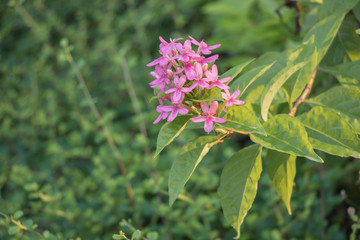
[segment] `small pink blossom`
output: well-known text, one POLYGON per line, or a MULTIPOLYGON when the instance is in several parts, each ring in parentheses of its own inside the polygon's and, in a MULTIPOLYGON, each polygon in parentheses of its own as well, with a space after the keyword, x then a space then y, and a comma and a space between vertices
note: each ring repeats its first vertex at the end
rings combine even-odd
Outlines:
POLYGON ((165 119, 167 118, 168 114, 168 112, 163 110, 164 105, 163 104, 162 100, 160 98, 159 101, 160 105, 156 107, 156 111, 160 113, 160 114, 157 119, 153 122, 153 124, 157 124, 160 120, 165 119))
POLYGON ((193 89, 197 86, 204 88, 208 88, 210 86, 207 82, 210 80, 203 78, 203 71, 202 67, 200 63, 196 63, 195 66, 195 78, 194 83, 189 87, 192 89, 193 89))
POLYGON ((218 70, 216 65, 214 64, 212 67, 211 71, 204 72, 207 77, 206 79, 210 81, 212 81, 212 83, 209 88, 217 87, 224 90, 231 88, 223 83, 227 82, 231 79, 231 77, 229 77, 222 79, 218 80, 219 75, 218 74, 218 70))
POLYGON ((200 43, 190 36, 188 37, 192 40, 191 42, 196 45, 199 46, 198 51, 199 54, 200 52, 206 55, 211 54, 211 53, 210 49, 211 50, 215 49, 221 46, 221 44, 217 44, 212 46, 208 46, 204 41, 201 41, 200 43))
POLYGON ((194 122, 205 122, 204 125, 204 130, 208 133, 210 133, 212 131, 213 127, 213 122, 222 123, 226 122, 226 120, 221 118, 215 117, 217 108, 218 108, 218 102, 216 101, 212 101, 210 104, 210 109, 206 102, 202 102, 200 105, 202 110, 205 115, 206 116, 201 116, 195 117, 191 119, 194 122))
POLYGON ((159 87, 160 91, 160 92, 164 92, 167 85, 168 87, 170 83, 168 72, 168 71, 170 68, 170 66, 162 66, 158 65, 156 66, 155 67, 155 71, 152 71, 150 74, 155 78, 156 78, 155 80, 149 83, 150 87, 152 88, 159 87))
POLYGON ((186 81, 186 77, 187 76, 183 75, 179 78, 178 76, 175 76, 173 81, 175 86, 175 88, 171 88, 165 91, 165 94, 170 94, 171 100, 174 104, 176 104, 181 103, 184 97, 185 94, 193 90, 190 88, 183 87, 186 81))
POLYGON ((170 122, 174 120, 177 117, 178 113, 183 115, 188 113, 188 109, 185 108, 180 105, 182 104, 173 104, 175 105, 168 106, 164 106, 163 105, 162 110, 167 112, 171 112, 167 120, 170 122))
POLYGON ((177 43, 175 43, 183 38, 170 39, 170 41, 169 43, 164 40, 160 35, 159 38, 161 42, 159 46, 159 51, 161 55, 170 55, 173 50, 174 50, 177 43))
POLYGON ((239 100, 235 99, 239 96, 240 93, 240 90, 236 90, 231 96, 230 92, 226 89, 224 90, 226 91, 221 93, 224 100, 226 100, 226 105, 227 107, 231 107, 233 104, 237 105, 241 105, 245 103, 244 101, 239 100))

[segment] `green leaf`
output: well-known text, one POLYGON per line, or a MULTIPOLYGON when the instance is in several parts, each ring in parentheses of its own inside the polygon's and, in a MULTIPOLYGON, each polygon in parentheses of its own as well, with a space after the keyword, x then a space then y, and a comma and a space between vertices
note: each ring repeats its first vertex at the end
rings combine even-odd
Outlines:
POLYGON ((355 30, 356 22, 355 17, 352 16, 352 15, 348 15, 342 23, 338 35, 341 42, 344 47, 345 48, 348 55, 352 61, 360 60, 360 39, 358 35, 356 33, 356 28, 355 30))
POLYGON ((359 28, 357 29, 356 30, 356 34, 360 35, 360 28, 359 28))
POLYGON ((299 57, 293 62, 296 63, 304 61, 308 61, 308 64, 300 71, 294 76, 294 80, 290 81, 286 86, 286 88, 289 93, 290 98, 289 101, 290 104, 295 101, 301 94, 306 85, 310 78, 312 73, 325 55, 334 39, 337 33, 342 21, 344 17, 344 11, 339 13, 333 14, 326 17, 313 26, 305 36, 302 46, 298 47, 304 49, 304 53, 299 55, 299 57))
POLYGON ((360 60, 352 62, 351 62, 338 65, 331 67, 324 67, 323 70, 335 76, 343 86, 351 87, 354 86, 360 87, 360 60))
POLYGON ((246 106, 249 104, 238 106, 234 105, 228 109, 226 114, 222 117, 227 120, 225 123, 221 124, 223 126, 227 128, 229 128, 235 131, 245 132, 258 133, 264 135, 266 135, 265 131, 262 126, 258 118, 254 112, 249 108, 246 106))
POLYGON ((280 89, 283 84, 289 79, 289 77, 297 71, 306 64, 306 62, 302 62, 292 66, 290 66, 282 70, 271 79, 269 84, 266 86, 265 95, 262 97, 261 112, 262 117, 266 122, 268 118, 268 112, 273 99, 280 89))
POLYGON ((288 50, 287 55, 288 53, 288 66, 294 65, 299 63, 306 62, 306 64, 297 72, 292 75, 289 80, 287 80, 284 86, 288 94, 288 101, 291 109, 292 103, 296 100, 303 90, 306 84, 309 80, 311 78, 312 74, 319 62, 318 56, 318 52, 314 42, 315 42, 315 37, 313 34, 308 40, 303 42, 296 50, 288 50))
POLYGON ((360 134, 360 88, 352 87, 353 88, 341 87, 335 87, 319 95, 314 98, 307 100, 309 103, 322 106, 327 108, 332 109, 339 113, 343 119, 347 121, 353 128, 356 133, 360 134))
POLYGON ((263 126, 267 134, 267 136, 260 135, 255 133, 250 135, 251 140, 264 146, 264 147, 297 156, 302 156, 314 161, 319 162, 324 162, 314 151, 308 139, 307 133, 300 121, 286 114, 279 114, 269 119, 263 126))
POLYGON ((220 76, 220 80, 221 79, 228 77, 232 77, 231 78, 227 83, 227 85, 237 77, 247 65, 254 61, 256 59, 252 59, 244 63, 238 65, 230 69, 220 76))
POLYGON ((19 231, 21 229, 19 227, 15 226, 11 226, 10 228, 9 226, 8 233, 9 235, 13 235, 19 231))
POLYGON ((238 78, 234 80, 233 84, 230 86, 235 89, 239 89, 241 91, 240 96, 243 96, 244 94, 251 84, 259 78, 266 72, 274 65, 274 62, 271 63, 271 64, 263 66, 256 67, 248 72, 247 72, 238 78))
POLYGON ((17 220, 23 216, 23 212, 20 210, 18 211, 16 211, 13 217, 16 221, 17 220))
POLYGON ((357 135, 352 131, 352 127, 344 120, 337 114, 331 110, 320 107, 314 107, 308 112, 297 117, 305 126, 309 137, 310 142, 314 148, 318 149, 331 154, 340 156, 344 157, 351 156, 358 158, 360 158, 360 141, 357 135))
POLYGON ((158 135, 157 144, 157 148, 155 153, 154 158, 158 156, 159 153, 177 137, 186 127, 190 122, 190 118, 193 117, 189 115, 185 115, 183 116, 179 116, 172 121, 173 122, 168 122, 163 125, 158 135))
POLYGON ((195 102, 206 102, 216 100, 216 101, 220 101, 222 100, 221 89, 215 87, 205 91, 205 92, 202 96, 194 98, 194 97, 189 99, 190 101, 195 102))
POLYGON ((222 138, 222 136, 202 136, 193 141, 188 143, 182 147, 172 166, 170 171, 169 182, 169 200, 170 206, 172 205, 180 193, 182 189, 193 173, 197 166, 208 152, 212 146, 218 142, 218 140, 222 138))
POLYGON ((141 231, 140 230, 136 230, 132 235, 132 236, 131 240, 135 240, 140 239, 141 235, 141 231))
POLYGON ((240 227, 255 198, 257 191, 257 185, 262 171, 261 154, 262 147, 258 144, 254 144, 235 153, 228 161, 225 166, 221 175, 220 186, 220 192, 221 204, 224 212, 224 216, 237 232, 236 240, 240 237, 240 227))
POLYGON ((285 153, 280 152, 269 149, 267 153, 267 158, 265 162, 266 170, 273 185, 278 193, 285 204, 289 214, 291 215, 291 211, 290 202, 296 171, 296 156, 285 153))

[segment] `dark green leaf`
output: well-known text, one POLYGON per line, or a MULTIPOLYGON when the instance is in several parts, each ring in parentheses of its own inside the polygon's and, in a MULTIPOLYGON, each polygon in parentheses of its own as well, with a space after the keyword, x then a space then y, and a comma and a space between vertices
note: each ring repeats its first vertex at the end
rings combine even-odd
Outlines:
POLYGON ((252 59, 244 63, 238 65, 230 69, 223 74, 221 75, 219 79, 222 79, 227 77, 231 77, 231 79, 225 84, 229 85, 230 82, 234 80, 234 78, 236 78, 247 65, 254 61, 254 59, 252 59))
POLYGON ((273 185, 278 193, 281 197, 285 204, 289 214, 291 214, 290 202, 296 171, 296 166, 295 162, 296 160, 296 156, 285 153, 280 152, 269 149, 267 153, 267 158, 265 162, 266 170, 273 185))
POLYGON ((343 156, 341 157, 353 156, 360 159, 360 141, 357 135, 352 131, 352 127, 344 120, 337 114, 331 110, 320 107, 315 107, 310 111, 298 117, 298 118, 306 127, 311 144, 315 148, 334 155, 343 156))
POLYGON ((343 87, 335 87, 321 94, 314 98, 308 100, 309 103, 323 106, 324 107, 329 108, 334 110, 340 114, 342 118, 352 125, 353 129, 356 133, 360 134, 360 88, 356 88, 355 86, 351 88, 343 87))
POLYGON ((212 146, 218 142, 218 140, 222 138, 222 136, 202 136, 193 141, 188 143, 182 147, 172 166, 170 171, 169 182, 169 201, 170 205, 172 205, 180 193, 182 189, 193 173, 197 166, 208 152, 212 146))
POLYGON ((157 144, 157 148, 155 153, 154 158, 158 156, 159 153, 177 137, 186 127, 189 123, 192 116, 188 115, 183 115, 185 116, 179 116, 172 121, 173 122, 168 122, 163 125, 158 135, 157 144))
POLYGON ((229 159, 224 168, 221 176, 220 185, 220 191, 221 203, 225 217, 229 223, 233 226, 237 233, 236 239, 240 237, 240 227, 255 198, 257 191, 257 185, 262 171, 261 154, 262 146, 255 144, 241 150, 236 153, 229 159))
POLYGON ((244 94, 251 84, 259 78, 273 66, 274 62, 271 63, 271 64, 263 66, 260 66, 253 69, 248 72, 247 72, 238 78, 234 80, 233 85, 232 83, 232 88, 237 89, 238 89, 241 91, 240 96, 243 96, 244 94))
POLYGON ((264 146, 265 147, 293 155, 306 157, 311 160, 319 162, 324 162, 314 151, 308 139, 307 133, 305 129, 301 123, 296 119, 286 114, 279 114, 269 119, 263 126, 267 134, 267 136, 260 135, 255 133, 250 135, 251 140, 264 146))
POLYGON ((303 54, 300 54, 298 58, 293 61, 296 63, 304 61, 308 61, 308 64, 300 71, 295 75, 294 80, 290 81, 286 86, 287 92, 288 90, 290 96, 289 103, 294 102, 301 94, 306 85, 310 78, 312 73, 325 55, 337 33, 341 23, 344 17, 344 11, 339 13, 330 15, 326 17, 320 21, 311 28, 304 38, 303 44, 299 48, 303 48, 303 54))
POLYGON ((254 112, 247 107, 248 104, 244 105, 238 106, 235 105, 229 108, 223 118, 227 120, 228 121, 222 124, 221 125, 231 129, 235 131, 247 132, 263 134, 263 135, 266 134, 258 118, 254 112))

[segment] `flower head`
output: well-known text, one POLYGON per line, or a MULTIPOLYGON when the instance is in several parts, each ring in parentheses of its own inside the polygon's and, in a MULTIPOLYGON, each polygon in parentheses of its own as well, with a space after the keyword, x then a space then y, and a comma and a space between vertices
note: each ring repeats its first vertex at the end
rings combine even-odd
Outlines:
POLYGON ((226 120, 221 118, 215 117, 216 115, 216 111, 218 107, 218 102, 216 101, 212 101, 210 104, 210 108, 205 101, 200 104, 202 110, 205 115, 206 116, 200 116, 192 118, 191 121, 196 122, 205 122, 204 125, 204 130, 209 133, 210 132, 212 131, 213 127, 213 122, 222 123, 226 122, 226 120))
POLYGON ((237 105, 241 105, 245 103, 244 101, 239 100, 235 99, 239 96, 240 92, 240 90, 236 90, 233 94, 229 94, 231 93, 226 89, 224 90, 226 91, 221 93, 224 100, 226 100, 226 105, 227 107, 231 107, 233 104, 237 105))

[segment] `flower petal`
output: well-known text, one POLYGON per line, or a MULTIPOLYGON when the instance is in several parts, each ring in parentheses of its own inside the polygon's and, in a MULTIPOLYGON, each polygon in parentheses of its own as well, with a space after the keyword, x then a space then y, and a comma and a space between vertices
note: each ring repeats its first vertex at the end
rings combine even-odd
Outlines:
POLYGON ((202 122, 206 121, 206 116, 199 116, 197 117, 191 118, 191 121, 194 122, 202 122))
POLYGON ((214 122, 220 123, 224 123, 227 121, 224 119, 215 117, 214 122))
POLYGON ((181 107, 178 109, 178 113, 182 114, 183 115, 187 114, 189 110, 185 108, 181 107))
POLYGON ((233 93, 232 97, 235 99, 239 96, 240 92, 240 90, 238 89, 233 93))
POLYGON ((216 101, 212 101, 210 105, 210 108, 209 112, 211 115, 215 114, 218 107, 218 102, 216 101))
POLYGON ((238 105, 242 105, 246 102, 240 100, 236 100, 236 99, 232 102, 234 102, 234 104, 238 105))
POLYGON ((168 120, 169 122, 173 121, 176 117, 178 113, 178 112, 175 108, 175 110, 171 112, 168 118, 168 120))
POLYGON ((206 114, 209 112, 209 108, 207 103, 205 102, 201 102, 200 104, 201 108, 205 115, 206 114))
POLYGON ((204 130, 208 133, 210 133, 212 131, 213 127, 213 122, 211 120, 207 119, 206 120, 204 124, 204 130))

